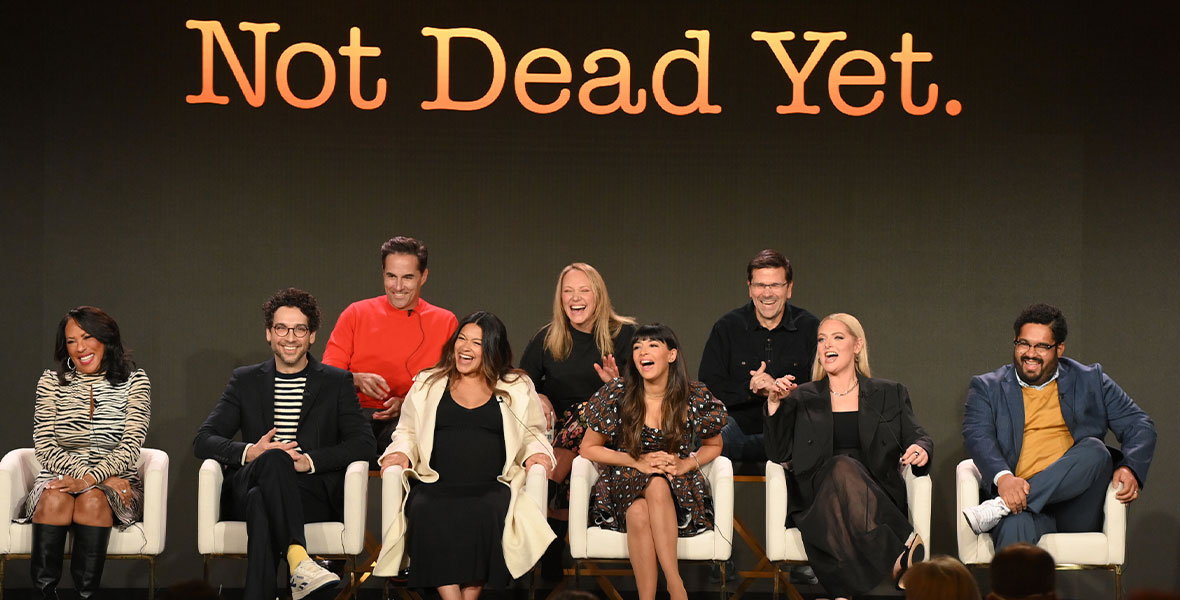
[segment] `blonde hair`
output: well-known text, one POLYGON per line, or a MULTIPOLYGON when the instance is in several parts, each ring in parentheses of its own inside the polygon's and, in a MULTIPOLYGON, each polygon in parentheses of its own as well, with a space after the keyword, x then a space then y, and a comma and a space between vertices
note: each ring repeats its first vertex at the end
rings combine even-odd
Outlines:
MULTIPOLYGON (((858 319, 848 313, 833 313, 823 318, 820 323, 830 320, 837 321, 845 325, 851 335, 862 342, 862 348, 856 356, 854 363, 857 372, 871 378, 868 353, 868 343, 862 326, 858 319)), ((812 381, 817 381, 827 376, 821 362, 821 357, 817 348, 812 371, 812 381)))
POLYGON ((981 596, 976 582, 969 571, 961 562, 950 556, 941 555, 911 566, 903 578, 906 600, 980 600, 981 596))
POLYGON ((552 318, 545 337, 544 348, 557 360, 563 360, 568 357, 572 347, 572 337, 568 330, 569 322, 562 301, 562 282, 566 274, 574 270, 582 272, 589 280, 591 289, 595 297, 593 332, 597 348, 602 356, 614 353, 613 339, 625 324, 635 325, 635 320, 630 317, 622 316, 614 312, 604 280, 595 268, 586 263, 576 262, 564 267, 557 280, 552 308, 552 318))

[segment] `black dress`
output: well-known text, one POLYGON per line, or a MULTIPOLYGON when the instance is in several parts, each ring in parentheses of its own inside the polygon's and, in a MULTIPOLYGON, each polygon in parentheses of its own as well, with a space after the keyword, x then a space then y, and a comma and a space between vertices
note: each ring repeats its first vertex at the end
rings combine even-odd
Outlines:
MULTIPOLYGON (((599 464, 600 476, 594 487, 591 504, 591 518, 598 527, 620 532, 626 532, 626 512, 637 498, 641 496, 654 475, 667 478, 674 499, 679 537, 690 537, 714 528, 714 507, 708 482, 700 470, 694 469, 678 476, 645 474, 632 467, 599 464)), ((677 458, 687 458, 694 447, 694 439, 707 439, 718 435, 726 422, 725 406, 713 397, 702 383, 692 382, 687 413, 687 427, 678 443, 677 458)), ((607 437, 607 447, 626 452, 620 443, 622 435, 619 405, 623 400, 625 390, 622 378, 618 378, 605 385, 585 404, 587 427, 607 437)), ((645 426, 641 434, 642 453, 663 450, 665 446, 663 431, 645 426)))
POLYGON ((468 409, 457 404, 447 389, 438 404, 431 465, 440 475, 436 483, 416 483, 407 499, 407 548, 411 561, 409 585, 420 589, 453 584, 483 583, 490 588, 504 588, 511 580, 503 555, 502 534, 511 496, 510 488, 497 480, 506 459, 501 412, 494 398, 476 408, 468 409))
MULTIPOLYGON (((520 365, 534 383, 537 393, 547 395, 556 413, 554 447, 578 452, 585 430, 585 417, 583 410, 584 403, 604 385, 593 366, 604 363, 593 334, 579 331, 567 324, 572 343, 567 358, 556 360, 544 347, 545 338, 551 325, 547 325, 536 333, 525 348, 520 365)), ((615 360, 620 372, 624 372, 631 357, 631 346, 635 325, 624 324, 612 339, 615 360)), ((553 483, 551 507, 556 510, 568 508, 570 481, 568 475, 562 481, 553 483)))
MULTIPOLYGON (((833 596, 855 597, 866 593, 891 574, 894 562, 914 529, 908 519, 905 484, 898 470, 898 457, 912 443, 931 453, 932 441, 915 420, 907 389, 896 382, 859 376, 860 392, 857 412, 833 413, 828 378, 800 385, 783 403, 775 415, 766 417, 766 446, 769 460, 791 464, 787 473, 789 496, 787 527, 798 527, 810 563, 821 585, 833 596)), ((915 470, 915 475, 924 475, 930 464, 915 470)))

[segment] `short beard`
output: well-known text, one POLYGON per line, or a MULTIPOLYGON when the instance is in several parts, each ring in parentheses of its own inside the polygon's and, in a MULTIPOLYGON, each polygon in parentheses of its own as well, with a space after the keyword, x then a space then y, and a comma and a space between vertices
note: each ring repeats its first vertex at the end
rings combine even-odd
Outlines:
MULTIPOLYGON (((1039 385, 1041 384, 1027 379, 1024 372, 1023 364, 1021 359, 1014 360, 1014 364, 1018 378, 1025 383, 1029 385, 1039 385)), ((1044 368, 1045 364, 1043 359, 1035 359, 1038 360, 1042 370, 1040 375, 1044 378, 1045 374, 1044 368)))

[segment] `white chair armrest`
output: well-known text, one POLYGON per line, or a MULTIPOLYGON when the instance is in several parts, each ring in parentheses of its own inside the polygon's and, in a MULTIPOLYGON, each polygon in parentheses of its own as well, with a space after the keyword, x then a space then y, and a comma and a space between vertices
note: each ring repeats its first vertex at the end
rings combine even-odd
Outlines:
POLYGON ((167 452, 158 449, 142 448, 140 464, 138 470, 144 486, 144 503, 143 526, 146 543, 143 553, 157 555, 163 552, 166 538, 168 475, 170 461, 167 452))
POLYGON ((3 474, 0 478, 0 507, 6 510, 9 521, 17 517, 24 497, 31 488, 39 468, 33 468, 36 463, 34 452, 32 448, 19 448, 9 451, 0 461, 0 470, 3 474))
POLYGON ((930 475, 914 476, 912 466, 908 466, 903 475, 907 489, 907 503, 909 507, 909 515, 911 523, 917 533, 925 543, 928 550, 931 546, 932 481, 930 475))
POLYGON ((768 558, 773 561, 786 559, 786 521, 788 502, 788 489, 786 477, 786 471, 781 464, 768 460, 765 466, 765 507, 766 553, 768 558))
POLYGON ((543 514, 547 512, 548 500, 548 486, 549 480, 546 475, 545 468, 539 464, 535 464, 528 470, 523 493, 536 502, 543 514))
MULTIPOLYGON (((0 461, 0 509, 5 511, 0 517, 4 519, 4 523, 9 523, 18 516, 23 499, 31 488, 35 475, 30 475, 28 467, 28 455, 32 453, 32 448, 18 448, 7 453, 0 461)), ((0 553, 7 553, 11 551, 10 525, 0 523, 0 553)))
POLYGON ((588 516, 591 491, 599 475, 596 468, 592 462, 578 455, 573 461, 570 480, 569 533, 571 557, 579 559, 588 557, 587 540, 588 516))
POLYGON ((220 463, 212 459, 207 459, 202 463, 198 476, 197 522, 198 534, 198 551, 202 554, 211 554, 215 552, 216 544, 214 529, 216 525, 220 520, 221 496, 224 477, 220 463))
POLYGON ((381 524, 381 535, 384 536, 389 529, 394 519, 402 511, 403 497, 405 492, 402 481, 403 468, 399 466, 391 466, 383 470, 382 475, 381 513, 382 517, 381 524))
POLYGON ((960 462, 956 469, 956 507, 954 515, 956 523, 956 538, 960 560, 967 564, 978 564, 982 562, 990 562, 990 557, 983 557, 979 556, 977 536, 971 529, 962 513, 965 509, 979 504, 981 476, 972 459, 967 459, 960 462))
POLYGON ((721 535, 715 536, 714 560, 727 560, 732 552, 734 501, 734 487, 732 463, 727 457, 719 456, 704 467, 704 472, 709 482, 714 504, 715 529, 721 535))
POLYGON ((363 552, 367 505, 367 495, 369 463, 364 460, 351 462, 346 471, 344 481, 344 527, 342 535, 342 544, 345 553, 355 555, 363 552))
POLYGON ((1117 489, 1107 486, 1107 492, 1104 504, 1105 517, 1103 527, 1103 533, 1107 536, 1108 548, 1107 560, 1109 564, 1116 564, 1121 565, 1125 563, 1127 506, 1116 498, 1117 489))

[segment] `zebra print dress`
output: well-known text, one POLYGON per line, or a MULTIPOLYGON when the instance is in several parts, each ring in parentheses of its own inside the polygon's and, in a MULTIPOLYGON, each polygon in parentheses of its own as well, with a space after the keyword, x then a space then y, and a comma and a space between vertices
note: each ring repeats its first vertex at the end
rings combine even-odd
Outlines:
POLYGON ((103 491, 110 504, 116 525, 122 529, 143 518, 143 485, 136 469, 150 419, 150 382, 144 370, 134 371, 124 383, 112 384, 101 375, 72 374, 67 385, 61 385, 55 372, 47 369, 38 382, 34 421, 35 454, 42 467, 16 521, 29 522, 46 485, 60 475, 78 478, 91 474, 99 483, 92 487, 103 491), (132 498, 129 506, 117 491, 102 483, 112 475, 130 481, 132 498))

